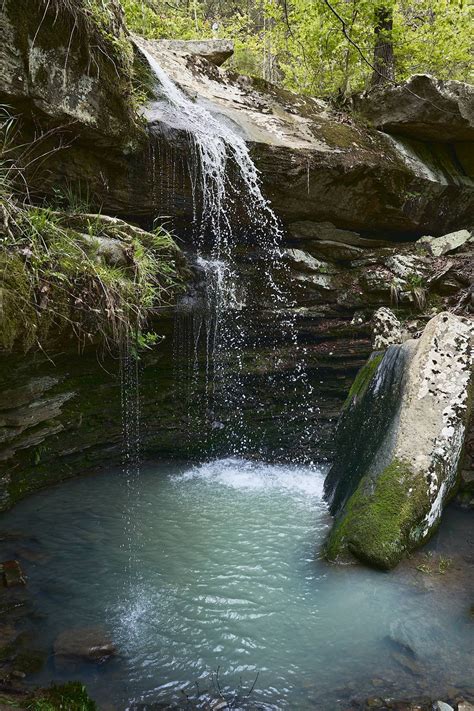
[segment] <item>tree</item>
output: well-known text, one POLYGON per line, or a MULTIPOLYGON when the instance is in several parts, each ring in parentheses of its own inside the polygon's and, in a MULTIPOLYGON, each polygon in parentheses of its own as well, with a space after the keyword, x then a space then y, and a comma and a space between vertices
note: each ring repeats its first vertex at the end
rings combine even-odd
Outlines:
POLYGON ((375 7, 375 37, 374 58, 373 62, 374 68, 371 81, 372 86, 377 86, 382 85, 395 79, 395 63, 393 43, 392 39, 393 25, 393 13, 392 9, 385 5, 375 7))

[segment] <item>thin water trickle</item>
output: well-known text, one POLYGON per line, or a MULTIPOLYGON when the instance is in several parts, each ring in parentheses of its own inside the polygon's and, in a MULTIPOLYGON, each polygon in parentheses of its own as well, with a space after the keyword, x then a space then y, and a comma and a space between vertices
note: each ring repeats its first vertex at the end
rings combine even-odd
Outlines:
POLYGON ((124 539, 122 545, 128 554, 122 584, 125 591, 130 591, 140 575, 140 536, 137 524, 137 512, 141 458, 141 429, 140 406, 139 371, 139 360, 128 336, 121 345, 119 354, 120 364, 121 409, 122 421, 122 477, 125 481, 126 493, 126 505, 123 510, 124 539))

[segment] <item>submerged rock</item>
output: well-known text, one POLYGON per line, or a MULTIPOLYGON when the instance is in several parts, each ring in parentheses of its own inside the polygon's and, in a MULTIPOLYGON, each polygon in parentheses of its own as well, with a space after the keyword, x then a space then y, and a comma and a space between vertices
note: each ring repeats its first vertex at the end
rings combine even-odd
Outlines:
POLYGON ((67 630, 59 634, 54 643, 54 653, 56 658, 56 662, 61 665, 70 661, 79 660, 97 663, 103 662, 116 654, 116 648, 109 637, 105 629, 101 626, 91 627, 78 627, 67 630))
POLYGON ((348 553, 374 566, 386 569, 394 567, 407 552, 417 547, 429 537, 438 524, 444 505, 455 489, 463 443, 472 401, 472 321, 442 312, 429 322, 419 340, 410 340, 400 346, 390 346, 383 357, 372 358, 359 375, 350 393, 338 432, 338 454, 326 480, 326 494, 336 519, 327 544, 327 556, 334 561, 348 553))
POLYGON ((3 577, 6 587, 24 586, 26 582, 21 569, 19 562, 15 560, 9 560, 2 563, 0 567, 3 573, 3 577))

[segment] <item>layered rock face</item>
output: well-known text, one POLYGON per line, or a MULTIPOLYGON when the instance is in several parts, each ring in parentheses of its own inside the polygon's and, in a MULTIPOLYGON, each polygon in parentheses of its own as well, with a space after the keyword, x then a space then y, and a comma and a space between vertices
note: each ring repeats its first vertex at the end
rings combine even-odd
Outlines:
MULTIPOLYGON (((426 232, 438 234, 454 226, 466 226, 474 206, 474 184, 468 158, 472 145, 433 144, 399 137, 394 138, 361 125, 354 118, 337 113, 325 102, 292 94, 264 82, 233 75, 192 56, 164 51, 160 43, 138 40, 137 44, 151 54, 176 83, 218 117, 231 123, 252 146, 253 157, 261 173, 264 190, 284 222, 300 220, 330 221, 339 226, 375 234, 382 229, 389 234, 426 232)), ((145 116, 165 142, 172 134, 175 145, 179 145, 183 127, 170 123, 165 104, 159 101, 147 107, 145 116)))
MULTIPOLYGON (((395 285, 402 324, 396 325, 403 338, 423 330, 429 310, 442 306, 469 308, 473 267, 472 252, 466 245, 441 257, 432 257, 426 245, 382 243, 363 248, 364 238, 329 226, 311 224, 299 229, 285 246, 288 282, 294 302, 293 318, 300 344, 304 347, 307 373, 312 390, 310 413, 306 410, 302 391, 293 395, 301 416, 281 426, 286 394, 278 386, 279 379, 296 366, 294 348, 275 329, 272 305, 254 298, 244 314, 250 338, 258 331, 260 344, 257 349, 244 344, 240 354, 246 398, 243 413, 245 427, 269 458, 331 460, 335 452, 334 428, 354 379, 373 349, 372 338, 375 329, 378 349, 394 342, 394 320, 387 308, 392 304, 395 285), (327 241, 358 250, 349 262, 345 252, 327 253, 327 241), (310 426, 311 436, 305 441, 300 440, 302 428, 310 426), (255 402, 266 403, 257 415, 255 402), (420 312, 417 299, 426 299, 420 312), (273 378, 273 388, 268 387, 268 378, 273 378)), ((121 384, 118 359, 90 348, 79 354, 72 340, 46 352, 0 356, 0 448, 1 506, 5 508, 32 491, 102 465, 122 461, 122 417, 121 384)), ((182 299, 177 314, 158 312, 147 327, 165 338, 155 349, 141 353, 139 366, 142 455, 147 456, 201 457, 225 452, 226 413, 209 418, 205 379, 207 354, 205 348, 195 351, 196 333, 206 334, 205 274, 194 267, 193 287, 182 299), (196 378, 196 356, 203 374, 196 378), (223 429, 213 427, 216 418, 223 429)), ((367 431, 357 433, 356 441, 374 442, 372 409, 386 406, 386 397, 367 406, 367 431)), ((259 291, 252 265, 255 258, 252 249, 242 251, 241 274, 259 291)), ((110 244, 97 243, 96 248, 116 260, 126 259, 118 242, 110 256, 110 244)), ((80 226, 82 217, 70 215, 68 224, 80 226)), ((391 387, 395 406, 398 391, 391 387)), ((369 364, 369 375, 379 361, 369 364)))
MULTIPOLYGON (((0 509, 6 509, 28 494, 84 472, 120 463, 123 456, 123 409, 120 371, 117 358, 90 348, 81 353, 65 343, 61 353, 35 353, 24 356, 16 354, 1 357, 0 400, 0 509)), ((174 396, 172 355, 168 346, 172 340, 171 336, 153 353, 140 363, 140 403, 143 426, 142 439, 143 453, 186 456, 185 448, 177 446, 176 435, 179 421, 185 422, 184 405, 174 396)), ((160 321, 161 335, 167 335, 166 322, 160 321)), ((137 392, 132 389, 128 396, 137 398, 137 392)))
POLYGON ((350 553, 365 562, 381 568, 393 568, 405 554, 425 541, 437 526, 444 506, 456 488, 464 438, 470 415, 474 382, 472 369, 474 328, 471 320, 443 312, 429 322, 418 340, 411 339, 399 346, 391 345, 384 355, 374 355, 358 376, 351 391, 339 427, 339 452, 326 480, 326 491, 336 520, 327 545, 327 555, 333 560, 350 553))

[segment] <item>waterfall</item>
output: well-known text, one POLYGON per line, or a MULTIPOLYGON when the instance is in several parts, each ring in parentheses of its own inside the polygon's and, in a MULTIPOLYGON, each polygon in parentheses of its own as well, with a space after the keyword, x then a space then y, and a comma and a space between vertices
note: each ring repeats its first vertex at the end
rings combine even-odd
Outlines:
MULTIPOLYGON (((292 349, 291 357, 295 360, 298 351, 295 306, 284 285, 289 279, 289 268, 280 246, 283 234, 280 222, 262 193, 258 171, 251 157, 248 145, 231 122, 188 97, 171 79, 149 51, 140 46, 157 80, 155 89, 161 121, 184 133, 188 138, 189 169, 193 200, 193 238, 197 269, 202 276, 204 303, 199 309, 185 300, 181 305, 181 321, 175 343, 181 356, 186 349, 184 339, 193 340, 193 364, 187 370, 188 399, 191 410, 199 406, 206 420, 206 431, 225 440, 227 453, 248 453, 252 449, 245 420, 245 411, 250 409, 263 423, 268 417, 268 405, 257 398, 250 402, 246 383, 248 376, 244 361, 246 347, 258 359, 259 349, 266 348, 275 360, 276 373, 285 371, 285 364, 277 354, 278 340, 292 349), (251 275, 242 268, 242 252, 251 247, 259 258, 252 261, 251 275), (271 339, 255 318, 257 310, 263 314, 274 334, 271 339), (199 402, 199 388, 205 394, 199 402)), ((308 400, 312 390, 306 379, 304 363, 301 357, 290 375, 267 375, 267 393, 278 387, 283 410, 277 414, 281 429, 297 416, 290 408, 291 392, 299 386, 301 399, 308 400)), ((183 383, 180 377, 179 398, 183 396, 183 383)), ((259 366, 261 370, 269 365, 263 361, 259 366)), ((306 413, 312 409, 307 402, 306 413)))
POLYGON ((259 228, 268 248, 275 250, 281 235, 279 221, 261 191, 258 173, 245 140, 239 136, 235 129, 222 120, 217 118, 207 109, 190 99, 170 78, 147 49, 141 48, 158 82, 157 90, 166 101, 163 118, 176 128, 181 128, 192 137, 192 145, 196 153, 195 170, 193 177, 194 194, 199 190, 202 196, 201 214, 197 226, 201 237, 209 229, 215 236, 215 246, 218 257, 224 251, 233 232, 230 213, 234 200, 240 199, 239 207, 244 209, 253 224, 259 223, 259 228), (237 171, 237 180, 232 180, 232 171, 228 169, 229 164, 237 171))

